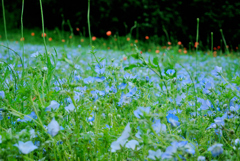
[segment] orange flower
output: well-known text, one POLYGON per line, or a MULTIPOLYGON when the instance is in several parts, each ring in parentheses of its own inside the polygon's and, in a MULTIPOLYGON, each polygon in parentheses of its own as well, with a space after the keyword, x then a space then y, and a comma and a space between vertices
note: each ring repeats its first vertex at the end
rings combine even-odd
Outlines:
POLYGON ((160 52, 158 49, 154 52, 157 54, 160 52))
POLYGON ((96 39, 95 35, 94 37, 93 35, 92 40, 95 41, 96 39))
POLYGON ((60 40, 63 42, 65 42, 65 39, 60 40))
POLYGON ((228 44, 227 46, 226 44, 226 48, 229 48, 228 44))
POLYGON ((123 61, 124 59, 126 62, 127 58, 128 57, 123 57, 123 61))
POLYGON ((217 49, 220 49, 222 47, 218 46, 217 45, 217 49))
MULTIPOLYGON (((45 38, 47 36, 45 32, 44 35, 45 38)), ((42 32, 41 37, 43 37, 43 33, 42 32)))
POLYGON ((140 54, 142 54, 142 51, 140 51, 140 54))
POLYGON ((84 39, 81 39, 81 42, 84 42, 84 39))
POLYGON ((113 39, 116 41, 117 41, 117 38, 113 39))
POLYGON ((133 43, 131 43, 130 46, 133 46, 133 43))
POLYGON ((112 35, 111 34, 111 31, 107 31, 106 34, 108 36, 112 35))
POLYGON ((51 41, 52 41, 52 38, 50 36, 48 40, 51 41))
POLYGON ((184 54, 187 54, 187 50, 184 50, 184 54))
POLYGON ((0 39, 2 37, 0 34, 0 39))
POLYGON ((238 47, 236 47, 236 50, 238 50, 238 47))
POLYGON ((36 99, 35 95, 33 99, 32 97, 32 101, 34 101, 36 99))
POLYGON ((129 37, 125 40, 130 41, 130 38, 129 37))
POLYGON ((135 43, 138 43, 138 40, 136 38, 135 43))
POLYGON ((151 49, 148 49, 148 52, 151 52, 151 49))
POLYGON ((213 54, 214 57, 218 56, 217 55, 217 51, 214 51, 213 54))
POLYGON ((182 44, 181 41, 178 41, 178 45, 181 45, 182 44))
POLYGON ((106 46, 106 43, 103 43, 104 46, 106 46))
POLYGON ((149 38, 149 36, 145 36, 145 39, 148 40, 149 38))
POLYGON ((35 36, 35 33, 33 32, 32 31, 31 36, 35 36))
POLYGON ((216 50, 218 48, 214 47, 213 50, 216 50))
POLYGON ((171 45, 171 42, 168 42, 168 45, 171 45))
POLYGON ((72 36, 70 34, 69 39, 72 39, 72 36))
POLYGON ((182 49, 179 49, 178 52, 181 53, 182 51, 182 49))
POLYGON ((110 48, 111 47, 107 47, 108 51, 110 48))
POLYGON ((194 46, 196 49, 199 44, 198 42, 195 42, 194 46))
POLYGON ((21 40, 19 41, 24 41, 25 40, 24 37, 19 39, 21 40))
POLYGON ((76 31, 80 31, 80 30, 77 26, 76 31))

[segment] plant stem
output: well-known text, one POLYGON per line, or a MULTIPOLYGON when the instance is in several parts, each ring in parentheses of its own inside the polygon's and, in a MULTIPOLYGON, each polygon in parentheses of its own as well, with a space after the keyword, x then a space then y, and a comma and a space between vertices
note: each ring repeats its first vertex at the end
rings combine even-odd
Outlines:
POLYGON ((90 27, 90 0, 88 0, 88 11, 87 16, 88 24, 89 38, 90 42, 90 46, 92 46, 91 32, 90 27))

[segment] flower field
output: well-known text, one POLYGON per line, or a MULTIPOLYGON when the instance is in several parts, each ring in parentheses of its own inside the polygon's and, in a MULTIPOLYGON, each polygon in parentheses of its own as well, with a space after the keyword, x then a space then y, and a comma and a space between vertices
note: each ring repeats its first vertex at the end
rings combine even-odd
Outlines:
POLYGON ((200 51, 193 55, 187 54, 179 54, 177 49, 173 48, 162 49, 156 53, 139 51, 140 46, 135 45, 135 50, 104 50, 97 47, 67 46, 47 46, 28 44, 22 45, 11 42, 7 46, 2 40, 0 50, 0 159, 6 160, 142 160, 238 160, 240 144, 239 136, 240 132, 240 110, 240 75, 239 58, 226 57, 222 56, 213 57, 200 51))

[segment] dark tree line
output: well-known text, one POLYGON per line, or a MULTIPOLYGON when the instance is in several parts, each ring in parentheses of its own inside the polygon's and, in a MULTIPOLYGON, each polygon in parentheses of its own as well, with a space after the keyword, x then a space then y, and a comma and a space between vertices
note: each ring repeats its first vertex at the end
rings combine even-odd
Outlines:
MULTIPOLYGON (((143 39, 147 35, 156 39, 160 38, 159 43, 166 41, 181 40, 184 44, 188 44, 190 41, 195 42, 196 38, 196 27, 197 23, 196 19, 200 18, 199 38, 202 44, 210 46, 210 37, 212 31, 214 34, 214 44, 219 46, 222 37, 218 29, 222 29, 228 45, 233 47, 237 46, 240 39, 240 2, 235 1, 215 0, 181 0, 177 1, 169 0, 91 0, 91 28, 92 34, 98 37, 106 37, 106 31, 111 30, 113 34, 117 34, 121 36, 128 34, 135 21, 137 22, 137 28, 134 29, 132 34, 134 38, 143 39), (168 33, 169 38, 166 37, 168 33)), ((42 0, 44 13, 45 25, 46 29, 55 29, 56 27, 60 29, 69 30, 69 27, 66 20, 68 20, 73 28, 79 27, 81 31, 86 33, 87 37, 87 18, 88 0, 73 1, 69 0, 42 0)), ((40 4, 38 0, 25 0, 24 11, 24 28, 41 28, 40 4)), ((22 1, 20 0, 5 0, 6 17, 8 28, 20 28, 20 21, 22 1)), ((0 17, 2 20, 2 11, 0 17)))

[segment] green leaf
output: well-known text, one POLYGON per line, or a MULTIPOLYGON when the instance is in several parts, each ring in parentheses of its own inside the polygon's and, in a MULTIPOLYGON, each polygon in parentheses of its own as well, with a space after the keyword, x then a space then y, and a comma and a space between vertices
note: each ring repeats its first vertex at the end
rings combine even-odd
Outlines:
POLYGON ((158 65, 159 62, 158 57, 154 57, 153 62, 155 65, 158 65))
POLYGON ((124 68, 124 70, 127 70, 132 69, 136 67, 141 67, 142 65, 138 63, 136 64, 132 64, 127 67, 124 68))
POLYGON ((136 59, 140 58, 139 57, 137 53, 135 54, 131 54, 130 56, 136 59))

